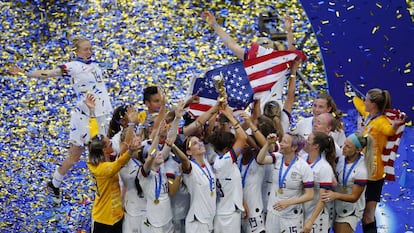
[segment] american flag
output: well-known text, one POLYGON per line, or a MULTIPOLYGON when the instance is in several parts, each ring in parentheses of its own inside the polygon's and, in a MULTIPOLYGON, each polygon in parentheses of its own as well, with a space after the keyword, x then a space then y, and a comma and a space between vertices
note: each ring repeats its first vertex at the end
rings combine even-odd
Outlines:
POLYGON ((214 80, 212 79, 216 76, 220 76, 223 77, 227 95, 227 99, 229 106, 236 110, 246 108, 253 100, 253 90, 250 85, 249 81, 242 62, 237 62, 207 72, 204 78, 197 78, 193 83, 191 95, 197 94, 200 98, 199 103, 189 105, 189 112, 195 117, 196 117, 207 111, 215 104, 219 95, 216 89, 214 80))
MULTIPOLYGON (((395 181, 395 174, 394 161, 395 163, 397 153, 401 138, 405 128, 405 124, 399 124, 395 134, 392 136, 388 137, 386 146, 385 147, 383 151, 382 158, 384 166, 384 170, 386 174, 385 180, 395 181)), ((394 123, 395 120, 400 118, 401 114, 406 114, 395 109, 386 109, 385 111, 385 115, 387 116, 391 123, 395 124, 394 123)))
POLYGON ((223 76, 228 97, 229 106, 236 110, 245 108, 255 99, 260 99, 265 97, 270 94, 270 91, 275 84, 286 77, 290 66, 295 59, 299 56, 303 61, 306 57, 302 52, 295 50, 287 50, 285 51, 274 51, 268 54, 248 59, 242 62, 233 63, 207 72, 204 78, 199 78, 194 81, 190 91, 191 96, 197 94, 200 98, 200 103, 189 105, 189 112, 196 117, 200 115, 216 103, 218 95, 214 84, 213 77, 219 75, 223 76))

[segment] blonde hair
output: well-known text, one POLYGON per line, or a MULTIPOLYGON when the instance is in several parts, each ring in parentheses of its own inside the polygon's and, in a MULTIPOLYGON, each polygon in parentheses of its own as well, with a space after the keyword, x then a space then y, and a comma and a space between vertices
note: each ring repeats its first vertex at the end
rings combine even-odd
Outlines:
POLYGON ((79 47, 79 44, 84 41, 88 41, 90 40, 83 36, 77 36, 73 38, 72 39, 72 49, 71 47, 72 51, 76 51, 79 47))
POLYGON ((375 89, 372 89, 367 92, 367 96, 369 100, 377 105, 378 109, 381 113, 382 114, 384 114, 385 110, 386 109, 391 108, 391 98, 390 94, 387 90, 383 90, 378 88, 373 88, 375 89))
MULTIPOLYGON (((368 173, 368 177, 370 177, 372 176, 374 171, 373 167, 374 145, 373 138, 369 135, 364 135, 360 132, 355 132, 354 134, 357 138, 362 148, 365 148, 364 153, 364 159, 367 169, 368 173)), ((352 135, 348 136, 349 137, 352 135)))

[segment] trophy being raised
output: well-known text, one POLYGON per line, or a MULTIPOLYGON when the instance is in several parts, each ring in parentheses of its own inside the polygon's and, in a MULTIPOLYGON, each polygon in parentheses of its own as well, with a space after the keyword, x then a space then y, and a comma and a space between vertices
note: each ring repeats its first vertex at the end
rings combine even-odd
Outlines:
POLYGON ((221 72, 220 75, 217 75, 213 77, 213 80, 215 84, 216 90, 218 91, 219 95, 219 101, 223 103, 224 103, 227 97, 226 89, 224 83, 224 78, 221 72))

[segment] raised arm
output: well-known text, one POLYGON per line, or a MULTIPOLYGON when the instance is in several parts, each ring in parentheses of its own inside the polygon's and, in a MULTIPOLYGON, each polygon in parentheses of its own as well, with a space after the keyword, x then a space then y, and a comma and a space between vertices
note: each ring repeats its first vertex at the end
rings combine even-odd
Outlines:
POLYGON ((26 76, 32 78, 47 79, 45 78, 60 76, 63 74, 62 69, 58 68, 54 69, 40 70, 36 70, 32 72, 28 73, 26 72, 20 67, 16 65, 10 67, 8 71, 10 74, 15 75, 21 75, 26 76))
POLYGON ((230 122, 233 126, 235 133, 235 141, 233 145, 233 149, 235 152, 237 157, 241 154, 241 153, 246 144, 247 140, 247 135, 243 128, 241 126, 237 119, 233 116, 233 112, 231 108, 227 105, 226 104, 224 111, 221 112, 228 118, 230 122))
MULTIPOLYGON (((183 108, 185 103, 182 101, 180 101, 175 108, 175 116, 173 121, 172 121, 170 130, 168 131, 167 140, 172 142, 174 143, 176 139, 178 131, 179 119, 180 121, 183 112, 183 108)), ((169 144, 164 144, 168 146, 164 146, 162 150, 163 158, 166 160, 171 150, 171 148, 169 144)))
POLYGON ((85 99, 84 102, 87 107, 88 107, 89 111, 89 117, 90 115, 89 122, 89 126, 88 124, 90 134, 90 138, 92 138, 98 134, 99 134, 99 127, 98 122, 95 116, 95 106, 96 108, 95 100, 94 96, 91 94, 87 94, 85 99))
POLYGON ((206 112, 205 112, 201 115, 193 122, 189 125, 185 127, 184 126, 183 132, 185 136, 190 136, 197 132, 197 129, 204 127, 205 123, 213 116, 218 112, 219 106, 220 104, 217 100, 217 103, 206 112))
POLYGON ((300 61, 299 60, 295 60, 292 64, 291 69, 291 73, 289 77, 288 83, 288 87, 286 99, 285 99, 283 108, 288 112, 291 114, 292 112, 294 102, 295 98, 296 80, 296 75, 297 69, 300 63, 300 61))
MULTIPOLYGON (((166 113, 165 110, 166 100, 165 95, 162 90, 163 89, 158 88, 158 93, 160 93, 161 97, 161 102, 162 102, 157 116, 156 117, 154 121, 154 128, 158 128, 162 121, 164 121, 166 113)), ((155 135, 155 131, 154 130, 150 136, 150 139, 153 139, 155 135)))
POLYGON ((267 136, 267 140, 266 142, 261 149, 258 154, 256 160, 259 164, 270 164, 274 163, 274 158, 271 156, 267 154, 269 154, 269 150, 271 145, 276 145, 277 137, 277 135, 275 134, 270 134, 267 136))
POLYGON ((174 143, 170 142, 167 142, 170 144, 173 151, 175 155, 176 155, 180 158, 181 162, 182 171, 185 173, 188 173, 190 169, 190 161, 186 154, 179 149, 174 143))
POLYGON ((250 116, 243 112, 240 116, 244 119, 248 126, 251 130, 252 135, 253 135, 258 143, 259 146, 262 147, 264 146, 266 142, 266 138, 264 136, 257 127, 255 123, 254 124, 250 116))
POLYGON ((287 38, 288 50, 296 50, 296 47, 294 45, 294 39, 293 35, 292 26, 293 18, 291 16, 287 15, 284 16, 284 21, 287 34, 287 38))
POLYGON ((244 60, 244 56, 245 50, 232 38, 227 34, 221 26, 217 24, 215 16, 210 12, 205 12, 201 14, 204 20, 205 19, 209 25, 213 28, 216 33, 224 43, 239 59, 244 60))
POLYGON ((134 108, 130 106, 127 110, 126 116, 127 116, 128 123, 128 127, 126 129, 125 137, 123 143, 121 143, 120 150, 120 154, 122 154, 128 150, 131 143, 131 142, 135 136, 135 124, 136 126, 139 122, 138 113, 134 108))
POLYGON ((149 174, 150 171, 152 166, 153 161, 155 157, 159 152, 158 150, 159 138, 160 130, 165 127, 165 121, 162 121, 159 127, 155 129, 155 134, 154 138, 148 151, 148 155, 143 166, 143 171, 144 169, 145 174, 149 174))

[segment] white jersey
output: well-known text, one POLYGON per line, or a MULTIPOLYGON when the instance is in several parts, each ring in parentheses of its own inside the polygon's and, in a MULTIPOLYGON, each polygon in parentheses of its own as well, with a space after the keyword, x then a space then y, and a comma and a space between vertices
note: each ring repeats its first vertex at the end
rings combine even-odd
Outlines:
MULTIPOLYGON (((312 214, 314 210, 319 199, 319 192, 321 188, 329 190, 332 190, 333 184, 333 178, 334 176, 332 168, 328 162, 321 156, 320 158, 319 158, 311 164, 309 164, 312 170, 314 178, 314 196, 313 200, 304 203, 305 213, 305 220, 309 220, 308 219, 312 214)), ((325 211, 328 212, 328 210, 325 205, 325 211)))
POLYGON ((267 212, 267 208, 268 201, 272 187, 273 177, 273 164, 265 164, 261 166, 265 167, 264 168, 264 178, 262 184, 262 189, 261 187, 262 192, 262 196, 264 209, 264 212, 267 212))
POLYGON ((314 184, 313 172, 308 164, 302 158, 296 157, 296 158, 293 164, 289 164, 291 169, 285 164, 283 159, 283 155, 279 153, 273 153, 276 158, 276 162, 273 167, 273 178, 272 189, 269 198, 267 209, 268 212, 271 212, 276 215, 287 217, 295 212, 302 212, 303 206, 302 204, 291 205, 279 212, 272 207, 277 202, 281 200, 291 199, 300 197, 303 193, 305 188, 313 188, 314 184), (279 175, 282 180, 281 186, 283 191, 280 194, 279 187, 279 175), (282 167, 282 171, 280 170, 282 167), (283 180, 283 176, 285 179, 283 180))
POLYGON ((117 133, 110 139, 112 144, 113 151, 113 155, 115 155, 115 156, 120 154, 121 143, 121 139, 122 129, 117 133))
POLYGON ((262 192, 261 194, 262 188, 262 184, 264 177, 265 173, 265 169, 263 165, 259 165, 256 161, 255 157, 252 157, 250 161, 246 164, 242 164, 242 155, 238 159, 238 166, 241 174, 243 190, 243 198, 248 207, 249 211, 249 218, 260 216, 263 212, 264 207, 263 205, 262 192))
MULTIPOLYGON (((318 159, 311 164, 309 164, 313 172, 314 178, 314 196, 313 200, 304 203, 304 218, 306 222, 312 215, 319 200, 320 189, 332 190, 334 173, 330 165, 322 155, 318 159)), ((326 202, 324 208, 316 219, 313 225, 313 232, 327 232, 331 226, 330 221, 330 211, 329 207, 326 202)))
MULTIPOLYGON (((312 133, 313 129, 313 117, 306 117, 308 118, 304 118, 297 123, 295 133, 302 135, 305 139, 312 133)), ((345 144, 346 136, 343 130, 338 130, 340 131, 331 131, 328 135, 332 136, 336 144, 337 150, 337 155, 338 153, 338 147, 339 149, 343 146, 344 142, 345 144)))
MULTIPOLYGON (((129 215, 134 216, 141 216, 146 214, 146 201, 143 194, 139 195, 138 194, 135 182, 135 180, 138 174, 139 169, 142 165, 141 162, 134 158, 131 158, 127 164, 120 170, 120 175, 123 185, 126 190, 124 201, 124 209, 129 215)), ((142 188, 142 183, 141 186, 142 188)))
MULTIPOLYGON (((182 183, 181 182, 179 188, 177 192, 174 196, 170 197, 173 214, 173 218, 176 220, 180 220, 185 219, 186 215, 187 215, 190 204, 190 196, 188 192, 187 187, 182 183)), ((164 164, 166 172, 168 178, 174 179, 177 172, 179 172, 179 163, 177 162, 170 156, 165 162, 164 164)))
POLYGON ((238 210, 244 211, 243 204, 243 192, 241 176, 240 172, 236 163, 237 155, 232 149, 225 154, 221 156, 217 156, 214 162, 213 167, 217 180, 217 195, 218 199, 217 204, 217 215, 228 215, 238 210))
POLYGON ((294 132, 298 134, 303 136, 306 139, 312 133, 313 129, 313 117, 302 118, 296 125, 296 128, 294 132))
POLYGON ((87 106, 83 102, 87 94, 93 94, 95 98, 95 105, 96 103, 95 114, 96 116, 100 116, 109 115, 113 110, 107 89, 105 83, 103 79, 103 75, 102 71, 96 63, 87 64, 79 61, 72 61, 62 65, 63 69, 63 72, 70 76, 70 80, 74 90, 77 96, 77 107, 82 111, 87 114, 89 114, 89 110, 87 106))
MULTIPOLYGON (((352 193, 352 186, 357 185, 366 186, 368 179, 368 174, 363 155, 361 155, 359 160, 355 160, 354 163, 347 163, 344 171, 345 160, 344 156, 340 157, 338 163, 336 167, 336 171, 338 175, 338 185, 335 189, 336 192, 350 194, 352 193), (346 180, 345 187, 344 184, 344 180, 346 180), (355 164, 355 166, 352 165, 355 164)), ((335 200, 335 211, 337 216, 344 217, 348 216, 352 214, 360 218, 361 218, 365 207, 365 189, 359 199, 355 203, 347 202, 340 200, 335 200)))
POLYGON ((138 176, 144 192, 144 195, 147 201, 147 218, 149 222, 152 226, 158 227, 162 227, 167 224, 172 220, 172 215, 171 204, 168 191, 168 182, 167 178, 163 164, 161 164, 158 172, 151 170, 147 177, 141 166, 138 176))
POLYGON ((191 197, 190 202, 190 208, 187 215, 186 219, 186 223, 194 221, 196 219, 200 222, 208 225, 212 227, 214 218, 216 211, 216 187, 215 180, 216 178, 212 168, 208 162, 205 157, 203 166, 198 164, 194 161, 190 161, 191 168, 188 174, 184 173, 183 178, 184 182, 187 187, 191 197))

